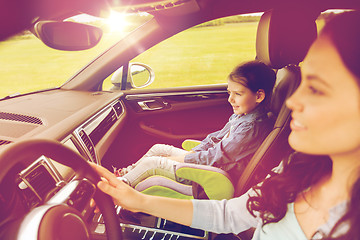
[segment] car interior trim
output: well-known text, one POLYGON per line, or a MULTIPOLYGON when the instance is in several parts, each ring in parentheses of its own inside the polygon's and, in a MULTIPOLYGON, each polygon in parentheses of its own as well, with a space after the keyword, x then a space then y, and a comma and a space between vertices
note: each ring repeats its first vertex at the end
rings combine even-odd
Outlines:
POLYGON ((96 143, 100 140, 113 124, 123 115, 124 111, 124 106, 120 100, 116 100, 101 110, 91 118, 76 129, 73 133, 76 140, 81 146, 84 150, 89 160, 100 165, 100 161, 97 155, 95 148, 96 143))
POLYGON ((162 93, 156 93, 144 94, 130 95, 126 95, 125 98, 127 100, 137 100, 141 99, 146 98, 146 99, 154 97, 160 97, 175 96, 194 95, 214 94, 220 93, 224 93, 224 90, 210 90, 212 91, 204 90, 206 91, 187 92, 180 92, 162 93))
POLYGON ((46 193, 53 189, 56 186, 60 185, 63 181, 62 177, 57 170, 53 165, 50 160, 43 156, 38 159, 28 167, 19 173, 19 179, 21 180, 18 185, 19 189, 23 192, 25 198, 31 201, 31 206, 36 205, 45 199, 46 193), (31 190, 33 194, 37 197, 35 199, 30 192, 26 191, 27 189, 31 190))

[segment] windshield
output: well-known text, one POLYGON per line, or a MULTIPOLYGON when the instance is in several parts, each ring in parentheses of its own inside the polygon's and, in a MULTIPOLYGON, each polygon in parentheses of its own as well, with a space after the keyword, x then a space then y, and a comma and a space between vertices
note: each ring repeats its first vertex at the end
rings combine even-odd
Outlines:
POLYGON ((103 31, 103 36, 100 42, 92 49, 80 51, 62 51, 53 49, 48 47, 28 31, 26 31, 0 43, 0 73, 1 79, 0 98, 11 95, 20 94, 50 88, 59 87, 91 60, 125 36, 130 32, 153 17, 148 14, 129 14, 125 15, 112 12, 109 18, 103 19, 92 17, 88 15, 81 15, 74 17, 68 20, 86 23, 96 26, 101 27, 103 31))

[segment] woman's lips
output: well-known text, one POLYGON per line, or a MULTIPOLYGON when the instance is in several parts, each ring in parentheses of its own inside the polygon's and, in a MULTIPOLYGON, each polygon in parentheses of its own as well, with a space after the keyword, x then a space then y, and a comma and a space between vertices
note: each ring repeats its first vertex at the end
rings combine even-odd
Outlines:
POLYGON ((306 130, 306 127, 303 125, 298 121, 294 119, 292 119, 290 123, 290 127, 293 131, 297 131, 306 130))

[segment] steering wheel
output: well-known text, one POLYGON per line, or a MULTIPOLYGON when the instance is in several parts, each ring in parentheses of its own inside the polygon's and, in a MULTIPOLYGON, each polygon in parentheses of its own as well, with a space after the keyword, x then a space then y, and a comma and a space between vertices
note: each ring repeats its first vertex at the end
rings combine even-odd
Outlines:
POLYGON ((60 143, 52 140, 37 139, 19 142, 10 145, 0 153, 0 165, 2 169, 0 172, 0 183, 9 178, 13 181, 19 172, 27 167, 40 157, 45 156, 59 163, 72 168, 75 172, 75 181, 73 180, 64 186, 58 193, 61 193, 61 197, 57 194, 41 205, 31 210, 20 223, 17 239, 37 239, 41 240, 50 239, 90 239, 89 230, 80 213, 85 210, 83 205, 75 205, 76 201, 80 199, 82 203, 88 204, 92 196, 96 202, 98 207, 103 215, 108 240, 122 240, 121 229, 118 217, 115 211, 115 207, 111 197, 105 194, 96 188, 96 183, 101 180, 98 175, 82 156, 60 143))

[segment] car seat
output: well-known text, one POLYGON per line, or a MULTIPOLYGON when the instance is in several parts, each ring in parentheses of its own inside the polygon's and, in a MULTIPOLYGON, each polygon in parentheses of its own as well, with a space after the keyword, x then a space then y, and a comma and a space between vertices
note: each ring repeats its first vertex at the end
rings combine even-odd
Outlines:
POLYGON ((277 115, 276 121, 273 129, 256 152, 240 177, 236 185, 235 196, 239 196, 244 193, 251 187, 263 180, 269 172, 283 160, 292 150, 288 143, 288 137, 290 133, 290 110, 286 107, 285 102, 297 88, 301 80, 301 76, 299 64, 304 58, 310 46, 317 36, 317 29, 315 21, 317 16, 309 12, 308 14, 300 11, 280 11, 276 9, 264 13, 261 18, 258 27, 256 45, 257 58, 273 68, 278 70, 276 84, 272 101, 272 109, 277 115))
POLYGON ((285 101, 295 90, 300 82, 300 71, 298 65, 304 58, 310 45, 315 39, 317 35, 317 31, 315 21, 316 16, 307 18, 298 16, 291 12, 273 10, 264 13, 261 18, 258 26, 256 44, 257 59, 261 61, 275 69, 279 69, 277 73, 277 78, 271 105, 271 109, 276 117, 276 121, 272 130, 255 153, 234 188, 231 180, 226 172, 214 167, 192 164, 180 164, 176 169, 176 173, 179 177, 191 180, 193 185, 188 185, 177 182, 161 176, 155 176, 147 178, 138 184, 135 189, 148 194, 187 199, 198 198, 204 198, 204 194, 197 194, 203 190, 205 194, 205 198, 214 199, 228 199, 245 193, 249 188, 262 180, 270 172, 272 168, 278 165, 282 159, 292 151, 288 143, 287 138, 290 132, 289 124, 290 120, 290 112, 285 105, 285 101))
MULTIPOLYGON (((235 197, 242 195, 249 189, 263 180, 270 172, 275 167, 293 151, 288 143, 288 137, 290 133, 290 129, 291 111, 286 107, 285 103, 286 99, 292 95, 300 83, 301 79, 299 64, 305 56, 311 44, 317 38, 317 30, 315 21, 316 16, 306 15, 300 11, 288 12, 274 10, 263 13, 257 31, 257 58, 273 68, 278 69, 277 76, 276 85, 274 89, 274 97, 272 103, 272 110, 278 113, 276 121, 272 130, 256 152, 240 177, 236 185, 235 197)), ((236 236, 232 234, 221 234, 213 239, 252 239, 254 228, 241 233, 236 236)))

